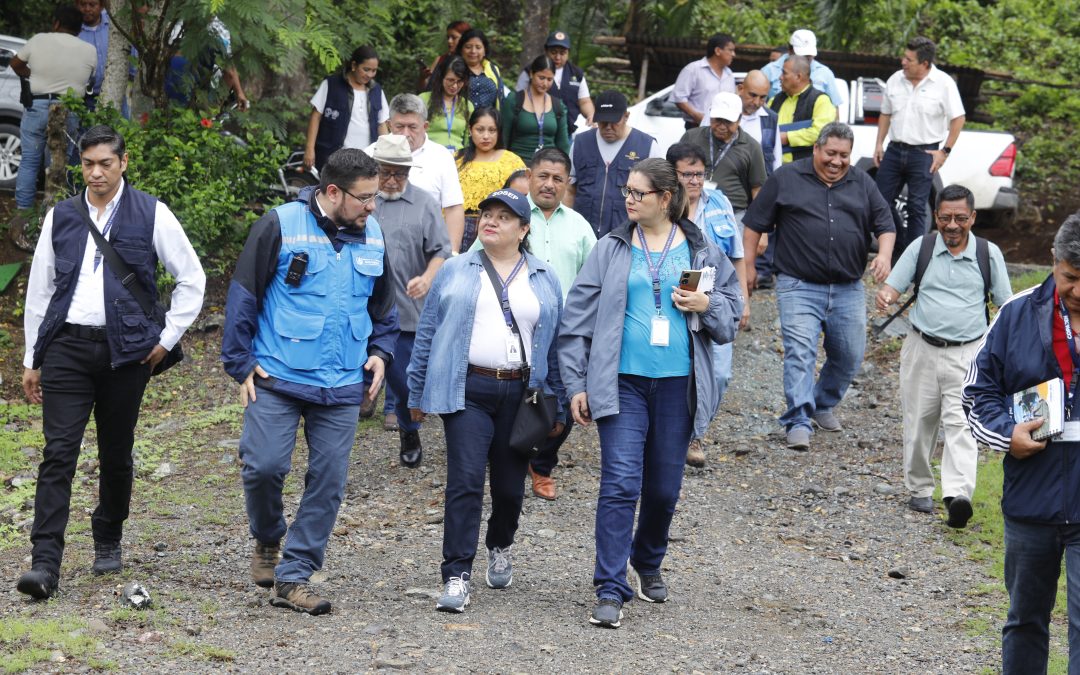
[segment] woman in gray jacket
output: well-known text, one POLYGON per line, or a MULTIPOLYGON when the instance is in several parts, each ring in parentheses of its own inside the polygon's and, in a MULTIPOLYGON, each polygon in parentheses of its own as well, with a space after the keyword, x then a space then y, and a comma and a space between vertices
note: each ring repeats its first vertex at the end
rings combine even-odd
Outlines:
POLYGON ((584 426, 596 418, 601 446, 601 478, 595 528, 596 556, 594 579, 598 599, 589 622, 602 627, 618 628, 624 603, 636 594, 627 581, 627 560, 638 597, 649 602, 665 602, 668 594, 659 570, 667 548, 668 532, 678 498, 689 441, 703 435, 719 403, 710 344, 733 341, 744 304, 735 270, 724 254, 687 219, 687 197, 672 164, 662 159, 645 159, 634 166, 623 189, 629 220, 598 242, 580 272, 566 300, 558 343, 561 372, 575 421, 584 426), (716 283, 706 292, 677 288, 681 271, 713 269, 716 283), (639 496, 641 504, 638 526, 634 532, 634 513, 639 496))

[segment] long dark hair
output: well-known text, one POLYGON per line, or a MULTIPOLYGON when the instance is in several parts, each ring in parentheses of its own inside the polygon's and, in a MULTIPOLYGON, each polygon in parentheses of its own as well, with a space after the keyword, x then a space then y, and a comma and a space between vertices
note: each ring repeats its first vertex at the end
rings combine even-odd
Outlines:
POLYGON ((472 140, 471 133, 471 128, 482 118, 486 116, 490 117, 494 120, 497 130, 496 144, 494 149, 500 149, 504 148, 501 130, 501 118, 498 110, 492 107, 478 107, 471 115, 468 122, 469 136, 466 146, 457 152, 456 157, 461 163, 459 170, 475 159, 476 155, 476 148, 472 140))
POLYGON ((436 103, 441 109, 444 93, 443 80, 447 73, 452 73, 463 81, 462 88, 458 95, 460 100, 466 104, 469 100, 468 94, 469 76, 468 68, 462 57, 454 55, 444 60, 437 66, 430 79, 430 95, 428 109, 429 120, 434 119, 435 115, 436 103))
POLYGON ((475 38, 480 40, 484 48, 484 58, 489 60, 491 52, 489 42, 484 32, 477 28, 471 28, 462 34, 455 51, 456 55, 461 56, 463 45, 468 41, 475 38))
POLYGON ((348 62, 344 67, 345 71, 350 70, 354 65, 360 65, 365 61, 371 59, 379 60, 378 54, 373 47, 367 45, 363 45, 356 48, 351 54, 348 62))
POLYGON ((687 216, 689 203, 685 188, 678 179, 673 162, 660 158, 646 158, 633 166, 630 173, 639 173, 646 177, 654 190, 665 191, 671 194, 667 215, 672 222, 676 223, 687 216))

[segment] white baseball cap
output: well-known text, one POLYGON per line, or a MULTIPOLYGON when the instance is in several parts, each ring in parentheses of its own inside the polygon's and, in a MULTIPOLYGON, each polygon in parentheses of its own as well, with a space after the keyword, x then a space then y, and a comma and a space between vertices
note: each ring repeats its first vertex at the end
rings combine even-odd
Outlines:
POLYGON ((791 36, 789 44, 796 55, 805 56, 817 56, 816 36, 812 31, 805 29, 801 29, 795 31, 791 36))
POLYGON ((720 92, 715 95, 712 101, 709 114, 710 118, 719 118, 731 122, 740 121, 743 107, 741 98, 736 94, 728 92, 720 92))

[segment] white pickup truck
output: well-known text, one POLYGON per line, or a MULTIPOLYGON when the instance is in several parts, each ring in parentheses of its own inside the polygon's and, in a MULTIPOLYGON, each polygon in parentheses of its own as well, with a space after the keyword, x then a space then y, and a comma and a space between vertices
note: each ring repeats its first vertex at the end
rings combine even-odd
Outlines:
MULTIPOLYGON (((948 160, 935 176, 933 195, 947 184, 960 183, 973 192, 980 225, 991 226, 1011 223, 1020 202, 1013 183, 1016 154, 1015 138, 1008 132, 963 130, 948 160)), ((851 163, 871 174, 875 173, 873 154, 876 140, 878 115, 885 83, 876 78, 860 78, 851 82, 838 80, 839 85, 847 88, 848 100, 839 110, 839 118, 852 126, 855 138, 851 163)), ((681 138, 685 130, 682 114, 668 98, 673 87, 668 87, 629 107, 629 125, 655 137, 661 149, 665 150, 681 138)), ((903 209, 903 196, 897 206, 903 209)))

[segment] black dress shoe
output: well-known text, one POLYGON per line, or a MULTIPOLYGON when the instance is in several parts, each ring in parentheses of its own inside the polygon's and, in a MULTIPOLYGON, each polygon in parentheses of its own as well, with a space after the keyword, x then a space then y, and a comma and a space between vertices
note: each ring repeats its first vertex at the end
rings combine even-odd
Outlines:
POLYGON ((410 468, 416 468, 421 464, 422 458, 422 446, 418 431, 407 431, 399 429, 399 435, 401 444, 400 451, 400 461, 403 466, 410 468))
POLYGON ((117 542, 95 542, 95 558, 92 568, 93 574, 97 576, 122 571, 122 561, 121 557, 122 551, 121 545, 118 540, 117 542))
POLYGON ((948 500, 947 510, 948 514, 947 525, 953 528, 960 529, 965 527, 973 514, 973 510, 971 502, 966 498, 962 496, 958 496, 948 500))
POLYGON ((17 590, 38 600, 48 599, 55 593, 58 587, 58 575, 50 570, 42 569, 33 569, 21 575, 17 582, 17 590))

